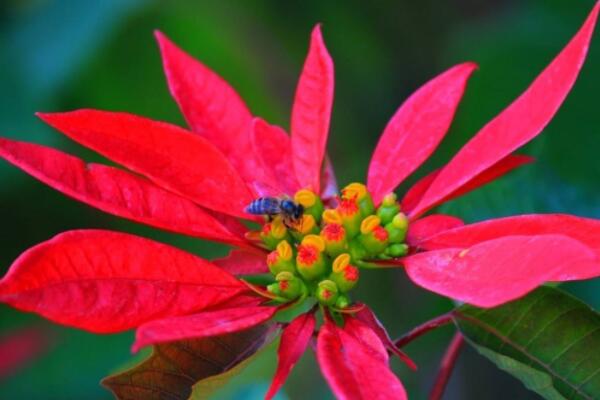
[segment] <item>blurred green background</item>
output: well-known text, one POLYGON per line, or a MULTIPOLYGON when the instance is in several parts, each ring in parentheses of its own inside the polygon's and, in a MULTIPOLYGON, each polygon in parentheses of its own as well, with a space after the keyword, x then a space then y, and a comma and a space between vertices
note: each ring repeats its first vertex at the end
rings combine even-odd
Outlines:
MULTIPOLYGON (((127 111, 183 125, 183 119, 168 93, 152 31, 157 28, 230 81, 256 114, 287 128, 296 80, 306 52, 310 30, 316 22, 322 22, 325 39, 336 65, 336 95, 329 148, 341 184, 364 178, 370 154, 390 115, 412 91, 445 68, 470 59, 481 66, 471 81, 451 132, 433 158, 419 171, 419 176, 443 163, 488 120, 514 99, 573 35, 593 5, 593 0, 464 0, 380 1, 368 3, 358 0, 327 2, 318 0, 290 1, 24 0, 0 1, 0 135, 47 144, 93 160, 99 159, 42 124, 32 115, 36 111, 61 111, 85 107, 127 111)), ((554 121, 524 152, 536 157, 538 161, 479 191, 444 206, 442 211, 473 221, 496 216, 534 212, 566 212, 600 219, 600 101, 600 42, 597 36, 579 81, 554 121)), ((99 380, 129 360, 132 334, 97 336, 57 326, 0 305, 0 338, 20 328, 33 326, 50 336, 52 345, 39 357, 0 381, 0 399, 111 399, 111 395, 99 386, 99 380)), ((156 231, 106 215, 64 197, 0 161, 0 205, 1 215, 0 271, 4 271, 23 250, 62 231, 77 228, 105 228, 137 233, 171 243, 209 258, 225 253, 222 247, 156 231)), ((374 308, 394 336, 453 307, 450 301, 413 287, 400 270, 364 276, 358 295, 374 308)), ((530 399, 537 398, 516 381, 468 348, 462 355, 447 392, 447 399, 530 399)), ((414 399, 426 399, 439 360, 454 328, 446 327, 406 347, 420 368, 415 374, 399 364, 394 366, 414 399)), ((215 398, 260 399, 275 369, 274 346, 215 398)), ((331 398, 311 352, 307 352, 287 383, 280 399, 331 398)), ((596 308, 600 307, 600 280, 565 286, 596 308)))

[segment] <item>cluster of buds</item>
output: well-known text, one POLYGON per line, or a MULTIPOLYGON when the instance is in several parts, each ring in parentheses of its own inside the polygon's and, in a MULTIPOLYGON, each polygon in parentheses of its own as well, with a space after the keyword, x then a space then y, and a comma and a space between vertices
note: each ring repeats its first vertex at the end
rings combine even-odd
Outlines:
POLYGON ((267 265, 275 280, 266 290, 283 301, 296 301, 313 295, 321 305, 340 310, 347 308, 351 303, 348 293, 357 285, 361 268, 373 267, 373 261, 404 256, 408 250, 405 240, 408 227, 408 219, 401 211, 394 193, 386 196, 377 208, 364 184, 353 183, 342 189, 336 208, 326 208, 320 198, 313 192, 307 189, 299 190, 294 197, 294 201, 303 207, 303 216, 291 226, 285 224, 283 218, 279 216, 264 225, 261 231, 253 233, 270 252, 267 257, 267 265))

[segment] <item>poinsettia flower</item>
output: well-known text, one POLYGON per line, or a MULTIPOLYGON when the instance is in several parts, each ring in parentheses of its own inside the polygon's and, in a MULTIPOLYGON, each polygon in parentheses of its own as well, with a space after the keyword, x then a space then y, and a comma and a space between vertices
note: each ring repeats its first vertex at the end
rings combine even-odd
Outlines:
POLYGON ((326 148, 334 91, 333 62, 325 46, 319 25, 313 30, 308 54, 299 80, 291 116, 291 134, 252 115, 245 103, 222 78, 173 44, 163 33, 156 33, 169 87, 191 130, 129 114, 92 110, 38 115, 45 123, 124 168, 87 163, 76 157, 43 146, 0 138, 0 156, 62 193, 111 214, 171 231, 235 246, 226 258, 209 261, 164 244, 132 235, 101 230, 80 230, 63 233, 22 253, 0 283, 0 300, 22 310, 34 312, 59 323, 103 334, 137 328, 135 349, 157 343, 222 335, 267 322, 284 308, 291 310, 307 300, 316 305, 284 323, 275 376, 266 398, 274 396, 315 335, 318 363, 336 396, 344 399, 407 398, 402 384, 389 368, 388 349, 413 368, 413 363, 394 343, 368 306, 351 301, 350 292, 369 269, 403 266, 412 282, 436 293, 479 306, 491 307, 519 298, 544 282, 594 278, 600 275, 600 221, 567 215, 532 215, 512 217, 465 225, 459 217, 426 213, 442 203, 462 195, 533 160, 513 153, 541 132, 565 99, 582 67, 600 8, 598 3, 576 35, 522 95, 479 131, 446 165, 421 179, 399 201, 393 191, 433 153, 449 128, 475 63, 455 65, 425 84, 400 106, 386 127, 370 161, 366 184, 350 183, 339 193, 326 148), (240 275, 272 273, 272 283, 264 288, 240 279, 240 275), (258 215, 266 202, 280 208, 266 220, 258 215), (325 316, 319 328, 314 313, 321 308, 325 316), (284 209, 282 197, 297 212, 298 216, 284 209), (252 231, 243 220, 262 224, 252 231))

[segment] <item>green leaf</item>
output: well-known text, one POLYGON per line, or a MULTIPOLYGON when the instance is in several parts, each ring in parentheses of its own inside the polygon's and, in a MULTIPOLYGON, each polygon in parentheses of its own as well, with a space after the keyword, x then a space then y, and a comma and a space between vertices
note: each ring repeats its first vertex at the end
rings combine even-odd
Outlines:
POLYGON ((236 373, 240 372, 242 368, 261 347, 271 341, 277 325, 264 324, 241 332, 203 339, 173 342, 154 346, 150 357, 135 367, 103 379, 102 384, 114 393, 117 399, 124 400, 146 399, 151 400, 182 400, 199 397, 191 392, 208 393, 217 389, 236 373), (206 384, 198 384, 206 380, 206 384))
POLYGON ((459 307, 454 313, 454 321, 469 343, 498 366, 523 382, 527 388, 536 392, 547 399, 600 399, 600 315, 584 303, 560 290, 548 287, 542 287, 523 298, 492 309, 481 309, 466 305, 459 307))

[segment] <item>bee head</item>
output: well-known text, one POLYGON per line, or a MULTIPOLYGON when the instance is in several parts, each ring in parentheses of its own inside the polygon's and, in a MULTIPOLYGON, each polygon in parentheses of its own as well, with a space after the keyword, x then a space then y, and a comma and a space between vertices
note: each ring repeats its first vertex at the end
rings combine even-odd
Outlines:
POLYGON ((280 206, 281 210, 285 213, 291 216, 295 219, 299 219, 302 215, 304 210, 303 206, 299 204, 297 204, 291 200, 282 200, 280 206))

